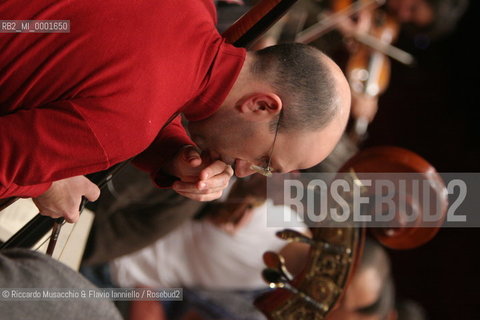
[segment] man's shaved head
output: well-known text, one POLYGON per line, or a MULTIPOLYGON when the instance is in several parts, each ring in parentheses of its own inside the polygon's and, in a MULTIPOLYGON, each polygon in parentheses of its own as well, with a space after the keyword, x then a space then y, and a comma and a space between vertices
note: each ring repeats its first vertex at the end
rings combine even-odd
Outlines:
MULTIPOLYGON (((338 112, 342 113, 342 123, 346 124, 350 105, 350 97, 349 86, 342 72, 334 62, 319 50, 310 46, 296 43, 294 44, 282 44, 268 47, 254 53, 254 59, 250 70, 251 74, 259 80, 268 82, 283 101, 283 111, 279 127, 279 132, 298 131, 314 131, 325 128, 338 112)), ((276 121, 272 121, 272 131, 276 126, 276 121)))

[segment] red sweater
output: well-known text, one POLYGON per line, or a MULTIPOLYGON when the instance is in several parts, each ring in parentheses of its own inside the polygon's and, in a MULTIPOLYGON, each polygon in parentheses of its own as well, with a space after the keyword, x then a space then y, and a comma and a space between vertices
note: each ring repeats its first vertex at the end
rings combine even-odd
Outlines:
POLYGON ((218 109, 237 77, 245 58, 245 50, 226 44, 215 29, 215 9, 211 0, 145 0, 139 1, 85 0, 27 1, 10 0, 0 3, 0 20, 70 20, 71 33, 37 34, 0 34, 0 198, 11 196, 36 196, 44 192, 52 181, 103 170, 140 153, 153 144, 141 159, 141 167, 155 171, 183 145, 191 142, 177 119, 157 136, 162 127, 172 115, 182 109, 188 120, 198 120, 209 116, 218 109))

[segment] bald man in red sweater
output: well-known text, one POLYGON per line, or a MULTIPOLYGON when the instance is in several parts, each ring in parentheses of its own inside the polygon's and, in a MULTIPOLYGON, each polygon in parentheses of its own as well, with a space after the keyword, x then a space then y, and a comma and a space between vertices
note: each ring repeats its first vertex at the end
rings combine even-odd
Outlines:
POLYGON ((348 117, 350 93, 342 73, 332 61, 313 48, 299 45, 280 46, 253 53, 228 45, 215 29, 215 10, 211 0, 116 1, 42 0, 27 4, 21 1, 14 0, 0 3, 0 18, 6 20, 70 20, 71 28, 69 33, 0 34, 0 199, 11 196, 32 197, 42 213, 54 217, 64 216, 69 221, 76 221, 81 195, 95 201, 100 190, 82 175, 103 170, 137 155, 135 163, 150 173, 158 185, 171 187, 180 194, 195 200, 206 201, 218 198, 232 175, 245 176, 260 170, 285 172, 311 166, 323 160, 331 151, 341 135, 348 117), (183 114, 188 123, 188 135, 181 124, 179 114, 183 114))

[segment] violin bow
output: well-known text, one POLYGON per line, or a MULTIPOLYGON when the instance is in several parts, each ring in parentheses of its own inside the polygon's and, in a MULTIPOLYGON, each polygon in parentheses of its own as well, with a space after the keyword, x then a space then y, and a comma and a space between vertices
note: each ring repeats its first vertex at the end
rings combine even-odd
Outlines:
POLYGON ((345 8, 335 13, 333 13, 329 16, 321 20, 304 30, 298 33, 295 40, 296 42, 305 43, 309 43, 317 39, 326 33, 330 31, 335 28, 341 21, 369 7, 374 8, 378 7, 382 5, 387 1, 383 0, 367 0, 365 1, 361 1, 353 2, 345 8))
MULTIPOLYGON (((308 44, 314 41, 333 29, 343 20, 351 16, 368 7, 376 8, 384 4, 386 0, 370 0, 366 1, 362 1, 357 4, 353 3, 346 8, 336 13, 334 13, 329 17, 323 19, 306 29, 298 33, 294 41, 296 42, 308 44)), ((415 59, 411 54, 384 41, 378 39, 368 34, 356 32, 352 35, 357 41, 395 60, 408 66, 411 66, 415 64, 415 59)))
MULTIPOLYGON (((66 221, 62 218, 53 218, 39 214, 37 215, 5 242, 0 244, 0 249, 13 248, 30 248, 42 238, 48 231, 52 229, 51 236, 46 240, 50 240, 47 249, 47 254, 51 256, 55 247, 62 226, 66 221)), ((130 163, 132 159, 130 159, 113 166, 107 170, 102 172, 101 176, 90 179, 101 189, 107 185, 120 171, 130 163)), ((19 198, 17 197, 12 197, 0 203, 0 211, 12 204, 19 198)), ((177 111, 168 119, 159 132, 159 135, 181 112, 177 111)), ((79 212, 81 213, 88 202, 87 198, 82 197, 79 212)))
POLYGON ((265 32, 291 8, 291 6, 297 2, 297 0, 264 0, 260 1, 225 31, 222 35, 227 41, 237 47, 242 47, 247 48, 265 32))
MULTIPOLYGON (((18 231, 5 242, 0 245, 0 249, 15 248, 31 248, 46 234, 52 229, 52 233, 49 239, 50 241, 47 250, 47 254, 51 256, 55 247, 61 227, 66 221, 62 218, 52 218, 39 213, 33 218, 18 231)), ((127 160, 113 166, 98 178, 91 180, 101 189, 107 185, 114 177, 131 161, 127 160)), ((79 210, 80 214, 82 212, 88 202, 83 196, 79 210)), ((15 201, 10 200, 12 204, 15 201)), ((16 200, 18 198, 12 198, 16 200)))

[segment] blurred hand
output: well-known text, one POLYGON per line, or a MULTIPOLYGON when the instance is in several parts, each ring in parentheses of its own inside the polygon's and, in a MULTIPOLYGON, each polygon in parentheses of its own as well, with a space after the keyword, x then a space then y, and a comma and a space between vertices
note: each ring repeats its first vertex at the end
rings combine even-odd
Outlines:
POLYGON ((349 37, 353 37, 355 33, 368 33, 372 26, 373 15, 373 11, 369 10, 362 10, 356 14, 356 19, 346 18, 339 20, 337 27, 339 31, 343 34, 343 36, 349 37))
POLYGON ((246 198, 247 202, 243 203, 232 206, 227 206, 222 208, 215 214, 209 215, 208 218, 210 221, 220 229, 228 233, 233 235, 240 229, 251 221, 254 213, 254 207, 246 198))
POLYGON ((374 97, 364 94, 359 94, 353 93, 352 95, 351 114, 354 119, 365 119, 371 122, 374 118, 376 114, 378 107, 378 98, 374 97))
POLYGON ((208 157, 202 156, 199 150, 194 146, 189 145, 182 148, 177 154, 173 161, 170 173, 180 179, 171 186, 173 190, 182 195, 193 200, 202 201, 210 201, 220 198, 234 172, 231 166, 219 160, 211 161, 208 157))
POLYGON ((55 218, 63 217, 68 222, 72 223, 78 221, 79 217, 79 210, 82 198, 83 195, 90 201, 94 201, 98 199, 100 192, 99 188, 87 178, 83 176, 78 176, 64 179, 53 182, 49 189, 41 195, 33 199, 33 201, 39 210, 41 214, 55 218))

